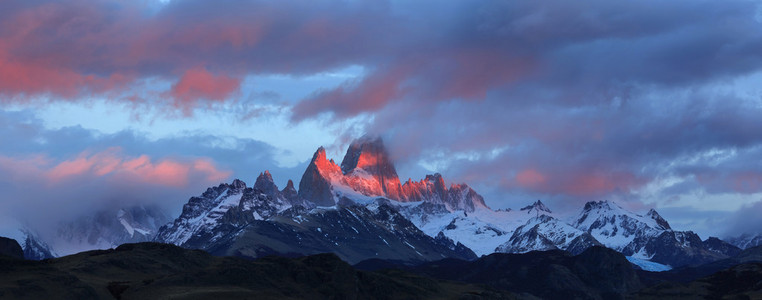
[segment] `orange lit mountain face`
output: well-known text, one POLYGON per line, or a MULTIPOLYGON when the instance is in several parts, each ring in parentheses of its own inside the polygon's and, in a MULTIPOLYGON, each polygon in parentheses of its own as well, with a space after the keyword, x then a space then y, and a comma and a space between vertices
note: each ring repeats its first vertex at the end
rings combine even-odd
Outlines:
POLYGON ((340 167, 331 160, 327 159, 324 148, 320 147, 315 153, 300 182, 299 195, 305 199, 309 199, 319 206, 330 206, 335 204, 338 197, 332 187, 343 186, 363 195, 373 197, 377 196, 404 202, 423 201, 444 205, 450 210, 474 211, 477 207, 486 207, 483 198, 466 184, 452 184, 448 189, 441 174, 428 175, 424 180, 416 182, 409 180, 402 186, 395 168, 381 139, 364 137, 353 142, 348 148, 340 167))
POLYGON ((333 206, 335 202, 331 188, 332 183, 343 178, 341 168, 332 161, 328 161, 326 157, 325 149, 321 146, 315 153, 311 161, 301 179, 298 192, 299 196, 305 199, 308 199, 318 206, 333 206))
POLYGON ((361 138, 353 142, 349 147, 340 166, 344 174, 350 177, 350 181, 358 183, 349 186, 361 188, 360 192, 367 195, 382 195, 394 200, 404 200, 405 198, 401 193, 401 185, 395 168, 390 159, 381 139, 361 138), (370 190, 362 191, 367 186, 370 190))
POLYGON ((487 207, 482 197, 466 184, 452 184, 447 188, 441 174, 437 173, 433 175, 427 175, 425 179, 415 182, 410 179, 402 185, 402 193, 407 201, 424 201, 439 204, 443 204, 450 210, 463 210, 469 212, 473 211, 478 207, 487 207))

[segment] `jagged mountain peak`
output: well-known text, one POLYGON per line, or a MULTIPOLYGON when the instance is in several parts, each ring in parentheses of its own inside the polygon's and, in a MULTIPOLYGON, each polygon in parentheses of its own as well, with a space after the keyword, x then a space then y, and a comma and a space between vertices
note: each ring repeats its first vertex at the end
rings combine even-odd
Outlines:
POLYGON ((538 200, 533 203, 520 209, 521 211, 525 211, 532 212, 532 211, 543 212, 552 213, 552 212, 544 203, 539 200, 538 200))
POLYGON ((443 204, 451 211, 460 210, 468 212, 472 212, 477 208, 489 208, 484 202, 484 198, 466 184, 451 184, 449 188, 445 185, 445 182, 441 174, 437 173, 431 175, 427 175, 422 181, 416 181, 408 180, 402 187, 402 194, 404 199, 411 202, 424 201, 439 204, 443 204))
POLYGON ((291 190, 296 191, 296 189, 292 180, 290 179, 289 179, 286 186, 283 190, 284 191, 291 190))
POLYGON ((340 167, 327 158, 324 147, 318 148, 300 181, 298 194, 301 198, 311 202, 318 206, 334 206, 341 197, 347 197, 352 200, 366 201, 376 197, 380 197, 405 202, 412 202, 423 201, 446 205, 447 209, 451 211, 459 210, 471 212, 479 208, 489 208, 484 202, 484 198, 466 184, 451 184, 449 188, 445 185, 445 181, 441 174, 427 175, 425 179, 418 181, 409 180, 402 186, 395 168, 380 137, 363 137, 352 142, 348 148, 340 167))
POLYGON ((261 178, 264 180, 273 181, 273 179, 271 173, 270 174, 269 170, 265 170, 265 171, 259 174, 258 179, 261 178))
POLYGON ((333 159, 328 160, 326 152, 325 147, 321 146, 315 152, 308 168, 314 165, 319 171, 324 172, 328 172, 335 173, 336 171, 341 172, 341 168, 334 163, 333 159))
POLYGON ((658 225, 665 229, 671 229, 671 227, 667 221, 662 217, 661 217, 655 209, 651 208, 647 214, 645 215, 648 217, 656 221, 658 225))
POLYGON ((341 164, 342 171, 346 174, 356 168, 371 169, 375 169, 379 167, 385 167, 384 165, 389 164, 393 170, 388 153, 380 137, 371 137, 365 136, 353 141, 349 146, 341 164))
POLYGON ((361 177, 365 180, 376 180, 382 194, 390 199, 401 200, 401 184, 395 167, 380 137, 370 137, 366 136, 352 142, 348 148, 346 153, 341 163, 341 169, 343 174, 356 177, 361 177))
POLYGON ((758 233, 754 234, 750 233, 745 233, 738 236, 728 238, 728 241, 732 244, 742 249, 746 249, 762 245, 762 233, 758 233))
POLYGON ((275 184, 271 174, 267 170, 262 173, 260 173, 255 182, 254 188, 262 191, 266 194, 274 196, 278 192, 278 188, 275 184))
POLYGON ((574 254, 578 254, 592 246, 601 245, 598 241, 588 233, 573 227, 551 216, 544 214, 530 218, 524 225, 520 226, 514 231, 509 240, 495 249, 496 252, 517 253, 521 253, 533 250, 547 250, 558 249, 565 250, 574 254))
POLYGON ((425 180, 435 182, 440 182, 444 183, 444 181, 442 175, 439 173, 433 173, 435 174, 430 174, 426 175, 425 180))
POLYGON ((312 159, 302 177, 299 185, 298 196, 309 201, 319 206, 334 206, 335 200, 332 190, 332 183, 336 182, 341 180, 343 175, 339 166, 332 162, 327 160, 325 148, 321 146, 315 152, 312 159))
POLYGON ((602 200, 600 201, 590 201, 586 203, 585 204, 583 210, 588 211, 596 209, 605 209, 610 210, 615 208, 611 206, 613 205, 617 207, 619 207, 612 203, 607 200, 602 200))
POLYGON ((652 209, 645 215, 641 215, 630 211, 611 201, 605 200, 601 201, 593 201, 587 202, 582 210, 576 224, 586 223, 585 220, 592 214, 593 214, 607 218, 612 218, 618 216, 621 218, 628 218, 634 221, 643 223, 653 229, 658 230, 670 230, 671 228, 667 221, 660 216, 656 210, 652 209))
POLYGON ((325 157, 327 157, 325 148, 323 146, 319 146, 315 153, 313 155, 312 161, 322 160, 326 160, 327 158, 325 157))
MULTIPOLYGON (((245 182, 239 179, 234 179, 229 186, 230 188, 239 189, 244 189, 247 187, 245 182)), ((219 185, 218 188, 222 188, 223 186, 227 186, 229 185, 222 183, 224 184, 219 185)))

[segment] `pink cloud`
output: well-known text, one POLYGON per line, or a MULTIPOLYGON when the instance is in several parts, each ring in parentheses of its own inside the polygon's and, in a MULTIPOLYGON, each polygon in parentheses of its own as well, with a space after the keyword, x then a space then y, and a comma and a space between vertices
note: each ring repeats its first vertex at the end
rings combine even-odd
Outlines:
POLYGON ((192 181, 200 180, 206 183, 212 183, 222 181, 230 176, 232 172, 218 169, 210 159, 200 158, 182 161, 169 159, 155 160, 144 154, 138 157, 125 157, 117 147, 105 151, 96 153, 82 152, 74 159, 53 163, 48 159, 41 157, 23 159, 7 157, 0 157, 0 166, 22 176, 43 178, 50 184, 59 184, 74 180, 81 180, 85 178, 105 178, 117 183, 125 181, 174 187, 185 187, 192 181))
POLYGON ((521 186, 530 187, 536 186, 545 182, 546 181, 546 177, 535 169, 526 169, 516 174, 516 180, 521 186))
MULTIPOLYGON (((495 183, 507 190, 514 190, 518 189, 526 191, 548 195, 563 195, 581 198, 588 202, 589 197, 601 197, 616 194, 627 194, 649 182, 652 179, 639 176, 627 171, 618 171, 601 168, 591 168, 568 166, 546 167, 541 169, 533 168, 527 168, 520 171, 513 178, 503 177, 495 183)), ((492 169, 485 169, 485 174, 472 180, 487 181, 491 179, 487 176, 495 176, 492 169)), ((501 167, 501 164, 494 164, 501 167)), ((472 174, 468 172, 467 176, 472 174)))
POLYGON ((324 112, 333 112, 335 117, 345 117, 352 116, 367 111, 372 111, 377 110, 383 107, 389 102, 399 98, 406 93, 400 87, 401 83, 407 75, 409 68, 403 67, 399 67, 389 70, 378 71, 373 73, 359 82, 348 82, 337 88, 319 93, 312 98, 301 102, 296 105, 293 110, 293 119, 300 120, 324 112))
POLYGON ((533 73, 536 64, 531 57, 518 57, 513 54, 485 48, 456 49, 441 49, 434 53, 418 54, 398 59, 389 67, 374 70, 359 82, 350 81, 336 88, 322 92, 297 104, 294 109, 294 120, 301 120, 328 112, 339 118, 348 118, 362 113, 379 111, 394 103, 408 98, 414 100, 404 102, 406 107, 412 108, 417 105, 456 100, 477 101, 485 99, 489 90, 509 85, 533 73))
POLYGON ((633 188, 641 185, 643 181, 639 180, 633 175, 629 173, 614 173, 609 174, 599 173, 592 173, 572 174, 572 175, 560 180, 561 185, 555 188, 550 188, 557 193, 579 196, 595 196, 604 195, 617 192, 628 192, 633 188))
POLYGON ((215 75, 201 68, 194 68, 186 71, 176 84, 172 86, 170 94, 175 100, 175 106, 183 109, 184 112, 188 113, 189 109, 196 106, 196 102, 200 99, 215 101, 223 101, 229 97, 235 91, 239 89, 241 80, 224 75, 215 75))

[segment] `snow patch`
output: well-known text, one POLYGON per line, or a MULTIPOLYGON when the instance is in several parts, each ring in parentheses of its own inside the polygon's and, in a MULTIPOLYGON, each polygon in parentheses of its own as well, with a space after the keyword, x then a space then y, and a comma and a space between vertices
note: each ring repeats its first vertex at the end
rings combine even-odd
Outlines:
POLYGON ((672 269, 671 266, 658 263, 643 259, 630 256, 626 256, 627 260, 631 263, 638 266, 645 271, 658 272, 668 271, 672 269))

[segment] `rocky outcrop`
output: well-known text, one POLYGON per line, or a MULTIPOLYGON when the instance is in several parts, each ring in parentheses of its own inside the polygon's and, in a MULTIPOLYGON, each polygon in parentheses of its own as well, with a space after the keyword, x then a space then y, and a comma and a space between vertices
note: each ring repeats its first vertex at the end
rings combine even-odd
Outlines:
POLYGON ((369 184, 359 185, 352 185, 358 188, 360 192, 366 195, 383 195, 389 199, 398 200, 404 200, 401 194, 401 185, 396 170, 382 141, 379 137, 372 138, 368 137, 363 137, 351 143, 341 163, 341 169, 344 175, 351 177, 356 177, 364 181, 376 181, 369 184))
POLYGON ((286 187, 282 190, 278 190, 278 186, 275 184, 270 172, 266 170, 258 176, 253 187, 256 190, 260 191, 264 194, 279 202, 287 203, 291 205, 300 205, 308 207, 313 206, 310 202, 305 200, 299 196, 292 180, 288 180, 286 187))
POLYGON ((312 159, 301 179, 299 187, 298 196, 307 200, 319 206, 333 206, 336 202, 331 187, 333 178, 340 179, 343 175, 340 167, 333 162, 327 159, 325 149, 321 146, 314 154, 312 159))
POLYGON ((275 184, 271 174, 268 170, 263 171, 265 172, 259 174, 257 178, 253 187, 259 190, 268 195, 270 195, 274 198, 280 197, 280 192, 275 184))
POLYGON ((415 182, 410 179, 402 186, 403 197, 408 201, 412 202, 417 201, 423 201, 438 204, 442 204, 446 206, 448 210, 453 211, 460 210, 468 212, 472 212, 478 207, 487 208, 484 198, 466 184, 451 184, 449 189, 446 187, 445 182, 441 174, 437 173, 433 175, 427 175, 425 179, 415 182))
POLYGON ((443 205, 450 211, 459 211, 472 212, 479 208, 487 208, 483 198, 479 194, 466 184, 451 184, 448 189, 441 174, 427 175, 425 179, 415 182, 409 179, 405 184, 401 185, 395 168, 381 139, 364 137, 353 142, 348 148, 340 167, 326 157, 325 149, 321 147, 316 151, 302 178, 299 187, 298 195, 318 206, 333 206, 347 191, 369 197, 380 197, 405 202, 423 201, 443 205))

